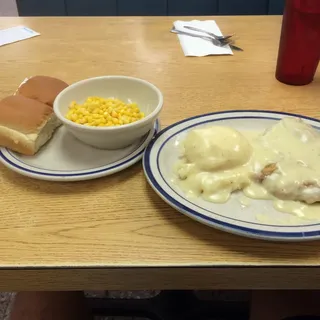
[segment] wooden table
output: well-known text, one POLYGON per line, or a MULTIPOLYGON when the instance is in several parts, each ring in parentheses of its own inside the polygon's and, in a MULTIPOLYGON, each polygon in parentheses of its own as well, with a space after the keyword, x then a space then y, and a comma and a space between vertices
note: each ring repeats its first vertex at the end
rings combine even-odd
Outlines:
MULTIPOLYGON (((195 222, 172 209, 161 200, 148 185, 143 175, 141 163, 121 173, 93 181, 74 183, 55 183, 33 180, 14 173, 1 166, 0 179, 1 222, 0 227, 0 290, 141 289, 320 288, 320 242, 282 244, 252 240, 220 232, 195 222)), ((23 24, 41 33, 39 37, 6 46, 0 48, 0 96, 11 95, 24 77, 41 74, 55 76, 71 83, 81 79, 102 75, 115 74, 135 76, 149 80, 161 89, 166 100, 160 121, 163 127, 187 117, 208 112, 231 109, 264 109, 296 112, 315 117, 320 113, 320 73, 311 85, 300 87, 287 86, 276 81, 274 77, 281 17, 242 17, 217 17, 216 20, 224 33, 236 32, 240 38, 238 44, 246 51, 229 56, 186 58, 182 53, 177 37, 169 32, 175 17, 117 18, 1 18, 0 29, 23 24)))

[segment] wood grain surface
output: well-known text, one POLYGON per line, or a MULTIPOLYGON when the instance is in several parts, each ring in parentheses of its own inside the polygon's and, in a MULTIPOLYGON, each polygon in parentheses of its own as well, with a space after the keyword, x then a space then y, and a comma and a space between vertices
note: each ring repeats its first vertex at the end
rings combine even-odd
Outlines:
MULTIPOLYGON (((0 166, 0 268, 1 290, 37 288, 42 289, 116 288, 121 289, 182 288, 212 288, 221 287, 251 288, 257 285, 272 287, 320 287, 320 268, 312 268, 320 265, 320 242, 296 243, 270 243, 238 237, 212 229, 188 219, 165 204, 149 187, 143 175, 140 163, 120 173, 98 180, 75 183, 54 183, 29 179, 0 166), (246 267, 239 274, 239 267, 246 267)), ((217 17, 216 20, 225 34, 236 32, 239 37, 238 44, 246 51, 229 56, 185 58, 175 34, 169 32, 175 17, 94 18, 1 18, 0 28, 25 25, 41 33, 40 37, 0 47, 0 98, 12 94, 25 77, 42 74, 60 78, 70 83, 85 78, 102 75, 129 75, 149 80, 163 91, 165 103, 160 119, 163 127, 185 118, 203 113, 232 109, 263 109, 294 112, 315 117, 319 116, 320 86, 320 73, 312 84, 304 87, 288 86, 276 81, 274 77, 281 21, 280 17, 217 17)))

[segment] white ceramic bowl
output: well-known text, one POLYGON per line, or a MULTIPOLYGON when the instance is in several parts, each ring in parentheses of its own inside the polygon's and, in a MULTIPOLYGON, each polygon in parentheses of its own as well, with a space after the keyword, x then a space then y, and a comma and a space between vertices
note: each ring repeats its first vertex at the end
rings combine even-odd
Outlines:
POLYGON ((62 91, 57 97, 54 102, 54 111, 56 115, 62 122, 67 130, 81 141, 96 148, 107 149, 116 149, 128 146, 151 130, 163 106, 163 96, 160 90, 152 84, 146 81, 137 78, 122 76, 101 76, 80 81, 71 85, 62 91), (68 111, 69 106, 72 101, 79 103, 83 103, 89 96, 98 96, 104 98, 114 97, 126 102, 136 102, 141 111, 147 115, 142 119, 130 124, 112 127, 92 127, 74 123, 65 117, 68 111))

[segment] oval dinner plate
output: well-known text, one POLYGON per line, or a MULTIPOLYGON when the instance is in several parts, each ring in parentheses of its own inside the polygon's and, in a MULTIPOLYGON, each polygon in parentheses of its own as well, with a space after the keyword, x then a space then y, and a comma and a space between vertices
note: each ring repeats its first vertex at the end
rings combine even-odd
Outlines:
POLYGON ((0 148, 0 161, 9 168, 23 175, 42 180, 59 181, 76 181, 93 179, 113 174, 125 169, 134 164, 142 158, 145 148, 159 130, 160 126, 157 119, 152 130, 142 138, 129 147, 117 150, 102 150, 94 148, 84 144, 68 133, 63 126, 58 129, 50 141, 34 156, 25 156, 12 151, 6 148, 0 148))
POLYGON ((185 138, 187 132, 197 127, 215 125, 229 126, 239 130, 263 130, 270 127, 284 117, 299 117, 320 130, 320 121, 308 117, 280 112, 258 111, 230 111, 208 114, 186 119, 172 125, 161 131, 145 150, 143 161, 144 171, 148 181, 157 194, 172 207, 191 218, 209 226, 228 232, 249 237, 277 241, 293 241, 312 240, 320 238, 320 221, 310 221, 301 219, 293 215, 279 212, 274 209, 271 200, 250 200, 250 206, 241 205, 241 193, 234 193, 229 201, 223 204, 212 203, 201 199, 187 199, 174 182, 173 166, 177 162, 179 155, 179 142, 185 138))

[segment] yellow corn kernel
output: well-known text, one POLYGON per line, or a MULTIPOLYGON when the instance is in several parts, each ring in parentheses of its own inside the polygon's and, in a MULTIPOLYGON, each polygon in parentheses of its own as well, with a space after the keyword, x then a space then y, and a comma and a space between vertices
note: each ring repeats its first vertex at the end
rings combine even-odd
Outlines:
POLYGON ((126 103, 118 99, 110 98, 101 98, 92 96, 87 98, 83 104, 78 104, 74 101, 70 103, 69 109, 66 115, 66 118, 76 123, 85 125, 90 126, 116 126, 128 124, 143 118, 145 116, 138 108, 137 104, 133 103, 126 104, 126 103))

